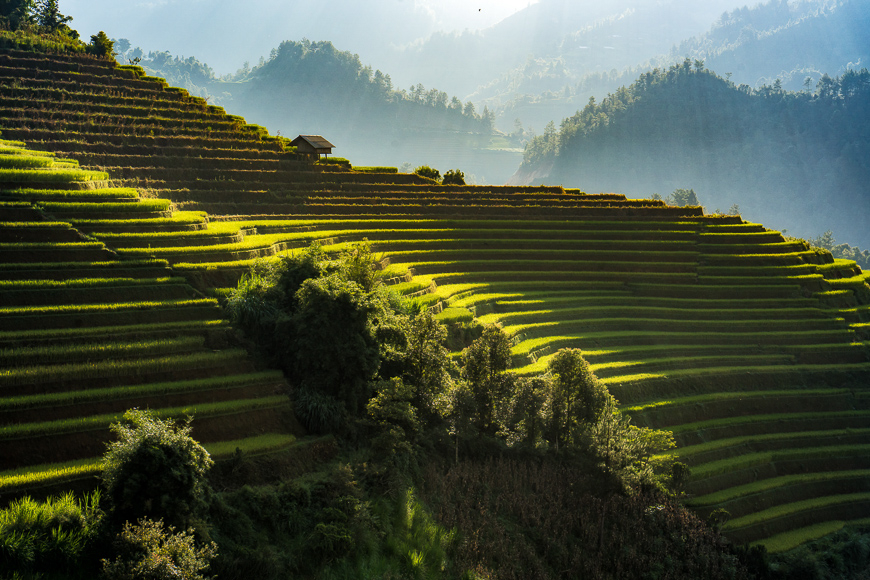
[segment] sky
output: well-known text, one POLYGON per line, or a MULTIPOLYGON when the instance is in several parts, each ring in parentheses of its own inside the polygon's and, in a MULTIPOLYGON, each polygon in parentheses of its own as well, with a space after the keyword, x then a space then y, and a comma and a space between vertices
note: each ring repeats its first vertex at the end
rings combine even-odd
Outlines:
POLYGON ((218 75, 234 72, 246 62, 254 64, 285 40, 331 40, 339 49, 358 53, 363 60, 375 68, 389 50, 429 36, 436 31, 477 30, 489 27, 538 0, 376 0, 331 0, 327 2, 305 2, 298 0, 130 0, 120 10, 118 0, 61 0, 61 13, 73 17, 72 27, 85 39, 102 30, 111 38, 126 38, 146 51, 166 50, 177 56, 194 57, 210 65, 218 75))

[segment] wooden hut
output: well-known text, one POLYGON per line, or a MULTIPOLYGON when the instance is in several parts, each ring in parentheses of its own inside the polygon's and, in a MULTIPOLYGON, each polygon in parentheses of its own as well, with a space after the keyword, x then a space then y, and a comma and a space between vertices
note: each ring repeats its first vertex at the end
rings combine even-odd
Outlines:
POLYGON ((304 156, 316 161, 321 155, 326 156, 332 153, 332 148, 335 146, 323 137, 318 135, 300 135, 291 142, 291 146, 297 147, 297 155, 304 156))

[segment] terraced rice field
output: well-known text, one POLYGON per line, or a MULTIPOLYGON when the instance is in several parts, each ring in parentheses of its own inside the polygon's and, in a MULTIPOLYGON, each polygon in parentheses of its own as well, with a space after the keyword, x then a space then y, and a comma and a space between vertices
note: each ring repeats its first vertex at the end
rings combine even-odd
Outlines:
MULTIPOLYGON (((0 144, 0 156, 40 158, 29 171, 99 172, 84 180, 0 183, 4 257, 0 292, 9 298, 0 311, 0 361, 19 361, 14 369, 1 362, 8 390, 0 408, 14 428, 0 431, 0 442, 26 436, 36 450, 43 438, 64 432, 74 448, 45 462, 34 452, 32 465, 9 463, 2 480, 26 487, 94 471, 86 434, 103 432, 108 416, 131 401, 162 400, 158 408, 172 414, 205 392, 244 392, 234 377, 257 376, 243 352, 212 342, 228 331, 212 296, 235 283, 254 261, 321 242, 329 252, 365 237, 384 257, 385 274, 395 288, 454 324, 473 319, 500 324, 512 336, 515 373, 539 373, 559 347, 581 347, 593 368, 638 424, 674 430, 679 446, 676 452, 692 469, 688 500, 702 516, 723 507, 733 516, 724 529, 734 540, 785 549, 854 520, 870 517, 867 482, 870 435, 870 285, 853 262, 834 260, 738 217, 704 216, 700 208, 671 208, 660 202, 554 188, 441 187, 411 175, 305 164, 260 130, 127 67, 120 69, 82 57, 43 57, 9 51, 0 61, 0 76, 18 80, 0 89, 3 135, 29 143, 25 154, 20 143, 0 144), (60 167, 32 148, 60 153, 85 168, 60 167), (63 409, 93 407, 86 415, 63 409), (90 363, 96 355, 118 363, 90 363), (102 122, 83 123, 83 114, 102 122)), ((230 395, 203 404, 204 424, 219 425, 228 407, 258 414, 272 405, 271 391, 254 397, 230 395)), ((220 438, 238 439, 227 426, 220 438)))
MULTIPOLYGON (((194 416, 194 434, 227 457, 239 446, 250 452, 285 448, 293 443, 292 416, 282 374, 256 368, 245 350, 233 346, 233 335, 215 299, 204 296, 171 271, 165 259, 126 260, 100 242, 88 240, 68 222, 51 219, 51 215, 121 213, 115 206, 129 206, 129 216, 168 212, 169 202, 140 199, 134 190, 40 189, 36 184, 49 183, 57 189, 64 180, 52 178, 57 169, 51 156, 32 156, 51 162, 38 166, 22 163, 20 180, 28 187, 0 189, 0 400, 0 494, 4 498, 67 487, 93 487, 110 425, 131 407, 150 408, 163 417, 194 416), (102 198, 124 199, 124 204, 102 198)), ((31 157, 17 143, 6 141, 0 147, 20 153, 8 157, 25 160, 31 157)), ((68 183, 89 183, 93 173, 79 170, 82 175, 71 175, 68 183)), ((65 176, 72 170, 58 169, 65 176)))

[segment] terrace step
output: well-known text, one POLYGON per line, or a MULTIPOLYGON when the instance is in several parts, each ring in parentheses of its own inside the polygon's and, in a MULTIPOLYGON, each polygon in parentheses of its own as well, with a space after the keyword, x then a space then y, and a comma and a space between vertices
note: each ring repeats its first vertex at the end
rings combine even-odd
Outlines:
POLYGON ((9 290, 0 286, 0 301, 5 307, 20 306, 82 305, 120 302, 181 300, 199 298, 199 293, 183 282, 177 281, 173 283, 164 283, 152 285, 116 285, 105 287, 75 288, 65 287, 40 289, 36 288, 9 290))
POLYGON ((80 242, 78 243, 70 243, 63 246, 52 246, 39 243, 25 244, 8 244, 0 243, 0 253, 4 262, 16 264, 29 264, 54 261, 77 262, 113 261, 118 257, 115 253, 107 249, 101 244, 95 244, 91 242, 80 242))
POLYGON ((217 305, 209 301, 186 300, 175 303, 167 302, 162 304, 132 303, 123 308, 97 308, 93 309, 75 308, 51 310, 34 308, 26 309, 10 309, 6 311, 0 311, 0 331, 12 331, 35 326, 42 329, 74 328, 92 326, 116 326, 151 323, 215 320, 221 318, 221 312, 217 305))
POLYGON ((5 370, 0 373, 0 383, 6 396, 28 395, 36 392, 51 393, 85 389, 100 389, 120 386, 250 373, 254 370, 245 350, 237 349, 220 351, 199 351, 174 355, 165 355, 139 360, 105 358, 93 363, 68 363, 53 365, 33 365, 5 370))
POLYGON ((149 323, 120 326, 99 326, 95 327, 24 330, 19 330, 0 332, 0 348, 42 346, 65 344, 73 341, 80 346, 109 340, 117 344, 128 342, 174 338, 185 336, 202 336, 208 348, 218 349, 227 347, 230 341, 231 328, 228 322, 218 319, 159 323, 149 323))
POLYGON ((624 409, 638 425, 660 428, 678 425, 690 424, 700 419, 709 420, 769 414, 783 414, 807 412, 825 412, 848 411, 854 409, 851 392, 845 389, 840 390, 807 392, 802 390, 786 391, 760 391, 737 393, 724 393, 720 395, 706 395, 676 399, 665 404, 647 406, 635 406, 624 409))
POLYGON ((45 227, 38 225, 46 222, 30 222, 31 225, 25 225, 18 221, 16 227, 12 227, 7 223, 0 223, 0 243, 32 243, 36 242, 49 243, 65 243, 80 242, 84 241, 84 237, 74 230, 67 224, 61 224, 67 227, 45 227))
POLYGON ((757 513, 727 522, 722 531, 735 542, 746 543, 758 541, 789 530, 804 527, 824 521, 861 519, 870 517, 870 492, 828 496, 821 498, 807 500, 776 506, 757 513))
MULTIPOLYGON (((275 396, 286 392, 286 384, 282 378, 263 379, 259 378, 244 380, 245 375, 240 375, 243 380, 232 383, 233 376, 220 376, 209 379, 200 379, 143 385, 123 386, 104 389, 97 393, 90 391, 67 393, 63 395, 80 395, 79 399, 59 400, 53 403, 50 397, 30 397, 33 401, 32 405, 16 409, 4 410, 0 407, 0 421, 9 425, 11 420, 22 423, 65 420, 83 416, 83 408, 87 409, 87 415, 122 414, 128 409, 135 408, 157 409, 171 407, 180 407, 275 396)), ((31 402, 22 400, 23 406, 31 402)))
POLYGON ((138 261, 122 261, 112 260, 107 262, 44 262, 36 264, 30 263, 0 264, 0 280, 16 280, 20 281, 35 280, 59 280, 105 278, 136 278, 143 279, 168 277, 171 273, 168 263, 162 260, 138 261), (37 264, 38 268, 30 269, 37 264))
POLYGON ((760 452, 828 445, 845 445, 870 444, 870 429, 866 428, 850 429, 819 430, 807 432, 780 432, 762 435, 742 436, 729 439, 718 439, 711 443, 687 447, 682 447, 676 452, 680 460, 691 467, 697 465, 760 452))
MULTIPOLYGON (((25 424, 19 434, 10 427, 4 428, 0 434, 0 471, 28 465, 34 465, 101 456, 111 437, 108 427, 110 423, 119 421, 124 413, 110 413, 83 417, 78 421, 63 420, 52 422, 25 424)), ((193 423, 192 436, 202 443, 248 437, 265 433, 285 431, 286 420, 284 416, 289 410, 289 399, 282 395, 236 401, 235 409, 226 401, 196 405, 197 415, 193 423)), ((153 410, 160 415, 168 415, 177 418, 194 409, 174 407, 153 410)))

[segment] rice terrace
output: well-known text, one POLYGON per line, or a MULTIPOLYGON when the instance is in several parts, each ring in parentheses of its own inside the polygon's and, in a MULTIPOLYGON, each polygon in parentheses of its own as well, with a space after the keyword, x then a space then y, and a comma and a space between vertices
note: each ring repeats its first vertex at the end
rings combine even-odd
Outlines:
MULTIPOLYGON (((493 324, 509 338, 509 368, 515 382, 545 374, 562 349, 577 349, 633 426, 672 432, 675 446, 655 455, 686 466, 676 494, 701 521, 716 522, 728 542, 778 553, 870 519, 870 278, 854 263, 735 215, 710 214, 698 207, 555 186, 448 185, 391 167, 358 167, 339 157, 311 160, 283 138, 127 64, 2 32, 0 55, 0 501, 6 506, 19 498, 88 493, 99 486, 105 448, 127 409, 150 409, 160 419, 192 417, 192 436, 202 443, 228 481, 242 458, 266 473, 273 464, 306 482, 337 457, 348 464, 364 445, 358 442, 345 448, 340 430, 317 429, 295 413, 297 381, 260 352, 249 328, 244 333, 225 306, 241 287, 285 258, 320 252, 330 261, 366 248, 372 251, 381 283, 413 313, 428 312, 446 327, 452 362, 493 324)), ((478 434, 461 443, 457 421, 428 452, 445 449, 445 463, 489 453, 511 458, 511 443, 474 444, 478 434)), ((441 526, 452 525, 442 505, 441 526)))

